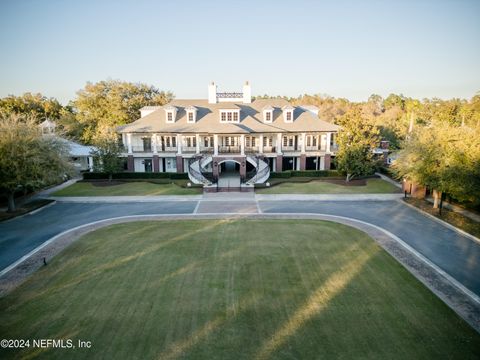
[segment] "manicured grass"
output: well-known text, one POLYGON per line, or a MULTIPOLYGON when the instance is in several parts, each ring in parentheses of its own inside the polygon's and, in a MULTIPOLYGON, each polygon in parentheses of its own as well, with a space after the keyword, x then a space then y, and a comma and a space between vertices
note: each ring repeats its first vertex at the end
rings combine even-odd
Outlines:
POLYGON ((0 359, 18 356, 58 359, 96 358, 117 359, 310 359, 317 358, 436 359, 440 358, 471 359, 480 357, 480 336, 365 234, 347 226, 321 221, 249 220, 232 220, 127 223, 108 227, 85 236, 35 274, 20 287, 0 301, 0 338, 21 339, 49 339, 68 338, 92 341, 92 349, 48 349, 0 350, 0 359))
POLYGON ((201 193, 201 188, 184 188, 172 183, 162 184, 147 182, 126 182, 118 185, 104 186, 96 186, 88 182, 79 182, 52 194, 54 196, 124 196, 147 195, 188 195, 201 193))
POLYGON ((334 184, 323 180, 314 180, 307 182, 282 182, 269 188, 256 189, 256 193, 267 194, 350 194, 373 193, 396 193, 400 192, 399 188, 381 179, 368 179, 366 186, 347 186, 334 184))

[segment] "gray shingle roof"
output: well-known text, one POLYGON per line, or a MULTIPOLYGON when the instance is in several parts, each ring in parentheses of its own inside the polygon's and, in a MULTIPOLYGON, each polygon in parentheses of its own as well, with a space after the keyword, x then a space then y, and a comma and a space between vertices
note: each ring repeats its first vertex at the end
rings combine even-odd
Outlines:
POLYGON ((300 107, 294 107, 294 121, 290 123, 285 123, 282 113, 282 108, 292 106, 284 99, 256 99, 251 104, 225 102, 213 104, 209 104, 207 100, 194 100, 190 99, 184 100, 175 99, 165 106, 175 106, 177 110, 175 123, 166 123, 166 113, 162 107, 134 122, 117 128, 119 133, 143 133, 147 132, 162 133, 215 133, 224 134, 298 132, 305 132, 338 131, 339 126, 327 122, 320 119, 307 110, 300 107), (240 123, 220 123, 219 109, 240 109, 240 123), (197 109, 196 123, 188 123, 185 109, 194 105, 197 109), (273 123, 264 123, 262 110, 267 106, 271 106, 273 110, 273 123))

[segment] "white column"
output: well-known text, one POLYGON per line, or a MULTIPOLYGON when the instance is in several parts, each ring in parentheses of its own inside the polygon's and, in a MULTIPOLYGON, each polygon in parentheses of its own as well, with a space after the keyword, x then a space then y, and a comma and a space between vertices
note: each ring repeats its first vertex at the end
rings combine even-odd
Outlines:
POLYGON ((88 168, 89 172, 93 172, 93 158, 92 156, 88 156, 87 159, 88 168))
POLYGON ((152 140, 150 141, 152 141, 153 151, 154 154, 157 154, 158 151, 157 146, 157 134, 153 134, 152 136, 152 140))
POLYGON ((216 133, 214 136, 214 145, 213 143, 214 149, 214 155, 217 156, 218 156, 218 136, 216 133))
POLYGON ((282 135, 281 133, 277 133, 277 145, 276 143, 277 150, 277 154, 282 154, 282 135))
POLYGON ((200 135, 198 134, 196 134, 196 154, 200 154, 200 135))
POLYGON ((131 133, 127 133, 127 143, 128 153, 131 154, 132 152, 132 142, 131 135, 132 135, 131 133))
POLYGON ((301 147, 301 153, 305 153, 306 151, 306 133, 301 133, 301 138, 302 142, 301 147))
POLYGON ((330 153, 331 149, 330 146, 331 138, 331 134, 332 133, 328 132, 326 138, 326 152, 329 153, 330 153))
POLYGON ((258 148, 259 148, 259 153, 262 154, 263 154, 263 134, 261 134, 259 139, 260 141, 258 148))
POLYGON ((245 135, 242 134, 240 137, 240 145, 241 155, 245 155, 245 135))
POLYGON ((177 154, 180 155, 182 154, 183 138, 181 134, 177 134, 176 136, 177 140, 177 154))

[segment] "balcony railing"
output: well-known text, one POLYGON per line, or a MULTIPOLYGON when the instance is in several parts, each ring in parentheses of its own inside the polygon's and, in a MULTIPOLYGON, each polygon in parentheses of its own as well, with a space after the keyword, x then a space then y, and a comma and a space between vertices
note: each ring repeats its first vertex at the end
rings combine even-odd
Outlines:
POLYGON ((151 152, 153 151, 152 147, 136 146, 132 146, 132 151, 135 152, 151 152))
POLYGON ((263 148, 263 152, 266 153, 275 153, 276 151, 276 147, 274 146, 264 146, 263 148))
POLYGON ((251 147, 251 146, 249 147, 245 147, 245 152, 248 153, 258 153, 259 151, 259 147, 255 146, 251 147))
POLYGON ((297 150, 295 148, 295 146, 282 146, 282 151, 293 151, 297 150))
POLYGON ((182 148, 182 152, 187 153, 196 153, 196 146, 192 147, 193 146, 187 147, 189 146, 183 146, 182 148))
POLYGON ((161 148, 157 149, 160 151, 167 152, 177 152, 177 147, 175 146, 165 146, 163 150, 161 148))
POLYGON ((220 146, 219 149, 219 153, 240 153, 240 146, 220 146))

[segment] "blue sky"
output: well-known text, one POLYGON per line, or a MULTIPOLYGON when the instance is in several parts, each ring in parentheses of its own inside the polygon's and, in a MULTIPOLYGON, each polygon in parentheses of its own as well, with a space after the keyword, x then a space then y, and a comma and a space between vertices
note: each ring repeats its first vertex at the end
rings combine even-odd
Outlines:
POLYGON ((385 96, 392 92, 414 97, 469 98, 480 90, 480 1, 455 0, 379 1, 260 1, 146 1, 0 0, 0 97, 29 91, 55 97, 66 104, 87 81, 93 82, 109 78, 152 84, 162 89, 173 91, 178 98, 206 98, 208 81, 215 80, 221 90, 240 91, 244 80, 250 80, 254 95, 265 94, 294 96, 305 93, 319 93, 365 101, 372 92, 385 96))

